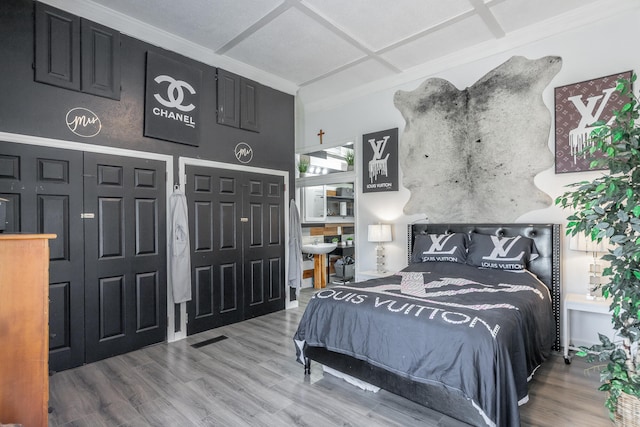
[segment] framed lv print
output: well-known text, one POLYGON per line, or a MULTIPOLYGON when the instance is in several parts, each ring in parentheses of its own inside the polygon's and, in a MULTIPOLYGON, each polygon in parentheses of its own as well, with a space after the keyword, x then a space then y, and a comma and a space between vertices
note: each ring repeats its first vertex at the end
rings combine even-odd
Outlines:
POLYGON ((386 130, 362 135, 362 142, 363 154, 362 159, 363 193, 373 192, 398 191, 398 128, 394 128, 386 130))
POLYGON ((620 110, 624 105, 625 101, 615 90, 618 79, 631 79, 632 72, 628 71, 595 79, 555 88, 554 92, 555 104, 555 173, 562 173, 595 170, 590 168, 591 161, 595 158, 585 151, 592 145, 590 138, 590 132, 595 128, 592 124, 601 120, 608 122, 613 119, 613 110, 620 110))

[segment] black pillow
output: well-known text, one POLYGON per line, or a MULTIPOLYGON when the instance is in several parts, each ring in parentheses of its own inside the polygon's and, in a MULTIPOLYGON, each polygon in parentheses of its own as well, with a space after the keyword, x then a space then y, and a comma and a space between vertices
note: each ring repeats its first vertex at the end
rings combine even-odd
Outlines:
POLYGON ((508 270, 522 270, 528 267, 529 262, 535 259, 539 256, 533 240, 522 236, 508 237, 503 237, 492 235, 486 235, 475 233, 471 233, 469 247, 467 257, 467 264, 480 267, 508 270))
POLYGON ((446 262, 465 263, 466 257, 467 238, 465 234, 461 233, 452 233, 450 234, 418 234, 415 238, 412 255, 412 262, 416 263, 423 262, 446 262))

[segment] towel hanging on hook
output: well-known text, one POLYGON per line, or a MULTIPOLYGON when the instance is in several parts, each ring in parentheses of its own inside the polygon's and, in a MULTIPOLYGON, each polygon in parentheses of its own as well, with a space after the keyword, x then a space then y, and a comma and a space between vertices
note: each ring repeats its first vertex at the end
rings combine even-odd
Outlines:
POLYGON ((190 252, 189 233, 187 200, 184 194, 176 183, 174 186, 174 192, 169 199, 169 210, 170 232, 168 239, 170 258, 168 269, 174 302, 179 303, 191 300, 192 296, 191 291, 191 273, 190 252))
POLYGON ((289 249, 288 270, 288 284, 290 287, 295 289, 296 296, 299 296, 300 289, 302 286, 303 273, 302 256, 302 233, 298 210, 295 200, 293 197, 290 201, 289 216, 289 240, 288 245, 289 249))

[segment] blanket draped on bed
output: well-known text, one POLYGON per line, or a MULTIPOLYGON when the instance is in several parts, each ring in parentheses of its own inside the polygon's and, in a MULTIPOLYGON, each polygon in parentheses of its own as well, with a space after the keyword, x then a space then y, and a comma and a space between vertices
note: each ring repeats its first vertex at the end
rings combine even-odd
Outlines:
POLYGON ((415 381, 440 385, 460 393, 473 404, 490 426, 508 426, 519 425, 518 405, 528 400, 528 380, 538 366, 549 354, 553 341, 553 316, 548 288, 530 273, 483 269, 457 263, 417 263, 392 276, 349 285, 331 287, 317 292, 309 302, 294 338, 298 359, 304 364, 304 346, 324 347, 328 350, 352 356, 415 381))

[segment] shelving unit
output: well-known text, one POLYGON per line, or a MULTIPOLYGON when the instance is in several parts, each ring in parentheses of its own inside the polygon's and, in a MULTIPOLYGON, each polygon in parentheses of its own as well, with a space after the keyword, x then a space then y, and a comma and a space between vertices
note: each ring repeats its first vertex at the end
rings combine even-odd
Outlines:
POLYGON ((349 196, 335 196, 327 195, 327 221, 332 221, 333 219, 337 219, 342 222, 349 221, 354 221, 354 200, 353 195, 349 196))
POLYGON ((334 186, 328 185, 319 185, 304 187, 302 193, 302 210, 301 214, 302 222, 306 224, 338 223, 355 223, 355 206, 352 183, 342 183, 334 186))

